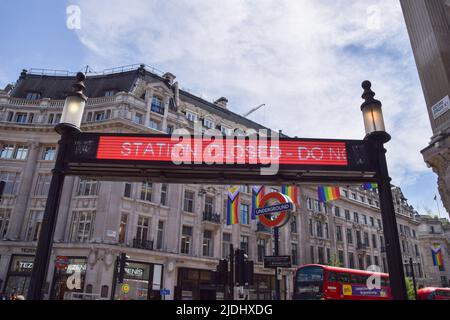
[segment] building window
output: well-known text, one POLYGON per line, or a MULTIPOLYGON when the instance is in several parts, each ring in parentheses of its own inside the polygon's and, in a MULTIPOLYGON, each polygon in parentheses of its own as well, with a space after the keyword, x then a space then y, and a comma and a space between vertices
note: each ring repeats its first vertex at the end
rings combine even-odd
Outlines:
POLYGON ((157 238, 157 241, 156 248, 160 250, 161 249, 163 248, 164 236, 164 228, 165 224, 164 221, 160 220, 159 222, 158 220, 157 238))
POLYGON ((367 216, 366 215, 362 215, 363 219, 363 222, 366 226, 367 224, 367 216))
POLYGON ((367 246, 371 245, 369 243, 369 234, 366 232, 364 232, 364 244, 367 246))
POLYGON ((230 257, 230 252, 231 238, 231 234, 229 233, 223 233, 222 250, 222 258, 225 259, 229 259, 230 257))
POLYGON ((181 247, 181 253, 186 254, 190 254, 191 250, 192 234, 192 227, 187 226, 183 226, 182 228, 181 247))
POLYGON ((420 256, 419 249, 417 244, 414 244, 415 252, 415 254, 418 258, 420 256))
POLYGON ((121 216, 119 228, 119 240, 118 238, 119 243, 125 243, 126 239, 126 230, 128 219, 128 215, 126 214, 121 214, 121 216))
POLYGON ((223 135, 227 136, 231 135, 231 129, 224 126, 220 126, 221 131, 223 135))
POLYGON ((309 219, 309 230, 310 236, 314 236, 313 227, 313 223, 312 219, 309 219))
POLYGON ((99 182, 94 180, 89 180, 81 179, 79 183, 77 193, 78 196, 96 196, 98 193, 99 186, 99 182))
POLYGON ((381 219, 377 219, 378 228, 381 229, 382 229, 382 223, 381 219))
POLYGON ((347 190, 343 190, 343 193, 345 198, 349 198, 349 194, 347 190))
POLYGON ((370 198, 368 198, 368 203, 369 205, 373 205, 373 200, 370 198))
POLYGON ((350 211, 349 210, 345 210, 345 218, 346 220, 350 220, 350 211))
POLYGON ((203 237, 203 256, 212 257, 213 255, 213 241, 212 232, 209 230, 204 230, 203 237))
POLYGON ((74 211, 73 214, 72 230, 71 235, 71 240, 75 242, 87 242, 91 237, 94 229, 95 211, 74 211))
POLYGON ((412 233, 414 240, 416 237, 416 232, 413 228, 412 233))
POLYGON ((342 242, 343 240, 342 230, 342 226, 336 226, 336 235, 337 241, 338 241, 342 242))
POLYGON ((196 120, 198 119, 196 114, 188 111, 186 113, 186 117, 189 121, 194 122, 198 121, 196 120))
POLYGON ((325 263, 324 252, 324 248, 322 247, 318 247, 318 262, 319 264, 323 264, 325 263))
POLYGON ((354 221, 357 223, 359 223, 359 214, 356 212, 354 212, 354 221))
POLYGON ((165 183, 164 183, 162 184, 161 185, 161 193, 160 204, 166 207, 167 203, 168 185, 165 183))
POLYGON ((136 242, 138 245, 138 247, 145 247, 149 236, 149 234, 150 218, 145 216, 144 216, 139 215, 138 218, 136 233, 136 242))
POLYGON ((35 196, 46 196, 48 195, 51 179, 52 178, 51 174, 39 174, 38 176, 36 185, 34 193, 35 196))
POLYGON ((149 127, 156 130, 159 130, 160 126, 160 123, 158 121, 151 119, 149 121, 149 127))
POLYGON ((10 144, 6 144, 8 145, 3 145, 1 150, 0 153, 0 158, 3 159, 12 159, 14 154, 15 146, 10 144))
POLYGON ((240 188, 240 192, 245 193, 249 193, 249 189, 248 185, 240 185, 239 190, 240 188))
POLYGON ((359 256, 358 259, 359 268, 360 270, 364 270, 365 269, 363 257, 361 256, 359 256))
POLYGON ((372 259, 370 255, 367 255, 366 258, 366 266, 368 267, 372 265, 372 259))
POLYGON ((377 242, 376 235, 374 234, 372 234, 372 244, 373 248, 377 248, 377 242))
POLYGON ((291 243, 291 253, 292 265, 298 265, 298 245, 295 243, 291 243))
POLYGON ((39 100, 41 98, 41 94, 38 92, 27 92, 26 97, 27 100, 39 100))
POLYGON ((50 147, 45 147, 42 156, 42 160, 51 161, 55 160, 56 154, 56 147, 52 146, 50 147))
POLYGON ((378 256, 374 256, 374 265, 378 266, 379 268, 379 260, 378 256))
POLYGON ((172 134, 174 130, 174 126, 170 125, 169 124, 166 128, 166 133, 168 134, 172 134))
POLYGON ((133 197, 132 196, 132 183, 125 183, 124 186, 124 197, 129 198, 133 197))
POLYGON ((356 193, 352 193, 352 198, 353 200, 357 200, 357 197, 356 193))
POLYGON ((365 203, 365 197, 364 196, 360 196, 360 201, 364 203, 365 203))
POLYGON ((338 252, 338 256, 339 266, 343 267, 345 265, 344 260, 344 251, 340 250, 338 252))
POLYGON ((210 129, 214 127, 214 122, 212 120, 208 119, 204 119, 203 121, 203 125, 207 128, 211 128, 210 129))
POLYGON ((247 236, 240 236, 240 249, 245 251, 244 252, 248 255, 249 255, 249 237, 247 236))
POLYGON ((326 223, 324 224, 325 230, 325 235, 326 239, 329 239, 329 230, 328 223, 326 223))
POLYGON ((26 237, 27 241, 37 241, 39 237, 42 221, 43 215, 43 211, 30 211, 30 215, 28 223, 27 233, 26 237))
POLYGON ((258 258, 258 262, 262 262, 264 261, 264 257, 266 254, 266 239, 259 238, 257 241, 257 248, 258 258))
POLYGON ((297 218, 294 214, 291 218, 291 219, 290 225, 291 233, 297 233, 297 218))
POLYGON ((370 224, 373 228, 375 226, 374 219, 373 217, 368 218, 370 219, 370 224))
POLYGON ((151 202, 152 200, 152 188, 153 186, 151 182, 147 182, 147 181, 141 183, 140 198, 140 200, 151 202))
POLYGON ((0 208, 0 239, 3 239, 6 235, 8 228, 11 215, 11 209, 0 208))
POLYGON ((317 221, 316 224, 316 233, 317 237, 321 237, 322 239, 323 235, 323 231, 322 224, 320 221, 317 221))
POLYGON ((143 124, 143 115, 139 113, 135 113, 133 120, 134 123, 139 124, 143 124))
POLYGON ((18 160, 25 160, 27 158, 28 150, 28 146, 20 145, 16 147, 14 158, 18 160))
POLYGON ((314 247, 312 245, 310 248, 310 257, 312 265, 314 263, 315 263, 314 247))
POLYGON ((340 217, 340 208, 337 206, 335 206, 334 209, 335 215, 336 217, 340 217))
POLYGON ((0 176, 0 180, 5 182, 4 190, 3 191, 3 195, 13 195, 17 194, 17 190, 19 186, 20 182, 20 173, 16 172, 2 172, 0 176))
POLYGON ((387 263, 386 262, 386 258, 383 257, 382 259, 383 267, 383 272, 387 273, 388 271, 387 263))
POLYGON ((155 95, 152 99, 151 106, 151 111, 155 112, 162 115, 164 114, 164 107, 162 106, 162 102, 161 98, 160 98, 156 96, 155 95))
POLYGON ((184 211, 189 212, 194 212, 194 192, 192 191, 185 190, 184 195, 184 211))
POLYGON ((346 231, 347 243, 349 244, 353 244, 353 238, 352 229, 347 228, 346 231))
POLYGON ((213 206, 213 197, 209 196, 205 196, 205 213, 209 215, 211 215, 213 212, 214 211, 213 206))
POLYGON ((94 121, 101 121, 106 119, 106 114, 104 110, 102 111, 94 112, 94 121))
POLYGON ((351 252, 348 253, 349 264, 349 268, 354 269, 355 267, 355 261, 354 254, 351 252))
POLYGON ((249 206, 245 204, 240 204, 240 220, 241 224, 249 224, 249 206))
POLYGON ((15 117, 15 121, 13 122, 20 123, 27 123, 27 118, 28 114, 26 113, 16 113, 15 117))
POLYGON ((107 97, 111 97, 115 95, 115 90, 105 90, 104 92, 104 96, 107 97))

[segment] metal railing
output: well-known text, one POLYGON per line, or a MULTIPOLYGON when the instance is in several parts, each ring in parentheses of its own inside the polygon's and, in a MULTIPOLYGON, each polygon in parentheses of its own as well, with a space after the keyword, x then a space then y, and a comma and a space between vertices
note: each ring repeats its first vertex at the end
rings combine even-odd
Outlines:
POLYGON ((203 221, 206 221, 220 224, 221 222, 221 216, 218 214, 217 214, 210 212, 203 212, 203 221))

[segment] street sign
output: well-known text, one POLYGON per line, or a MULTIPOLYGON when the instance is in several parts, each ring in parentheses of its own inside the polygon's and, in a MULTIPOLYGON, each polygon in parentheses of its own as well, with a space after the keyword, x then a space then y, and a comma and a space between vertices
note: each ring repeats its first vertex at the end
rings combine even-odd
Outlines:
POLYGON ((294 205, 292 201, 288 196, 278 192, 271 192, 265 195, 264 195, 259 204, 260 208, 256 209, 255 211, 263 212, 258 216, 259 220, 263 225, 267 227, 272 228, 280 227, 284 225, 289 221, 290 217, 290 211, 294 209, 294 205), (274 201, 278 204, 267 207, 266 208, 266 204, 274 201))
POLYGON ((338 176, 341 183, 352 182, 375 182, 376 162, 376 149, 372 141, 360 140, 341 140, 282 138, 275 140, 264 140, 248 138, 231 140, 225 139, 221 142, 205 137, 188 136, 175 138, 168 135, 143 134, 77 133, 69 142, 67 155, 65 159, 65 171, 67 175, 89 176, 109 180, 133 179, 140 180, 144 177, 154 181, 181 183, 194 181, 201 183, 223 181, 242 184, 247 183, 272 184, 276 181, 281 181, 285 184, 304 181, 311 182, 336 182, 338 176), (269 168, 274 163, 278 169, 270 174, 261 174, 261 168, 269 168))
POLYGON ((264 268, 278 268, 276 267, 285 268, 290 268, 291 266, 291 256, 265 256, 264 259, 264 268))
POLYGON ((57 256, 55 260, 55 268, 59 270, 63 270, 66 269, 69 264, 69 260, 68 257, 64 256, 57 256))
POLYGON ((293 208, 293 204, 291 203, 285 203, 283 204, 278 204, 261 208, 256 208, 255 211, 255 215, 257 216, 261 215, 266 214, 278 213, 283 211, 292 210, 293 208))
POLYGON ((161 288, 160 293, 161 296, 170 295, 170 289, 162 289, 161 288))

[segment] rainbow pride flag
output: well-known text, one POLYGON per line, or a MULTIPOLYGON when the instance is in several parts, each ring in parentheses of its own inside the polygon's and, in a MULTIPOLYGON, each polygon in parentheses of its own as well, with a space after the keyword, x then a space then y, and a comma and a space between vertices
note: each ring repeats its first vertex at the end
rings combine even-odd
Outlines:
POLYGON ((443 261, 442 248, 440 244, 434 244, 431 248, 433 261, 433 265, 438 267, 440 270, 443 269, 444 265, 443 261))
POLYGON ((291 185, 282 185, 282 188, 281 193, 288 196, 293 202, 296 206, 298 203, 298 190, 297 186, 291 185))
POLYGON ((260 202, 265 193, 265 187, 263 186, 253 186, 252 189, 252 211, 251 218, 252 220, 256 220, 255 209, 259 207, 260 202))
POLYGON ((376 189, 378 188, 378 184, 376 183, 364 183, 362 186, 363 190, 371 190, 376 189))
POLYGON ((240 223, 239 222, 239 197, 240 187, 238 186, 233 186, 228 189, 227 210, 227 225, 231 225, 240 223))
POLYGON ((336 200, 340 198, 340 191, 339 187, 323 186, 319 186, 318 189, 318 197, 320 202, 326 202, 336 200))

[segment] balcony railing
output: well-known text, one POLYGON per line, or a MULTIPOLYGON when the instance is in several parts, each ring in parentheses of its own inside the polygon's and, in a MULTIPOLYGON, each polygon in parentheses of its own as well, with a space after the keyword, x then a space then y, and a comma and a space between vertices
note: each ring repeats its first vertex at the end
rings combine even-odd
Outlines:
POLYGON ((221 216, 218 214, 217 214, 210 212, 203 212, 203 221, 211 222, 220 224, 221 222, 221 216))
POLYGON ((262 224, 263 223, 258 222, 257 225, 257 230, 256 230, 257 232, 272 233, 272 229, 267 227, 262 224))
POLYGON ((367 250, 369 246, 366 244, 362 243, 358 243, 357 246, 357 250, 367 250))
POLYGON ((149 250, 154 250, 153 247, 153 242, 152 240, 134 239, 133 238, 133 242, 132 246, 133 248, 149 250))

